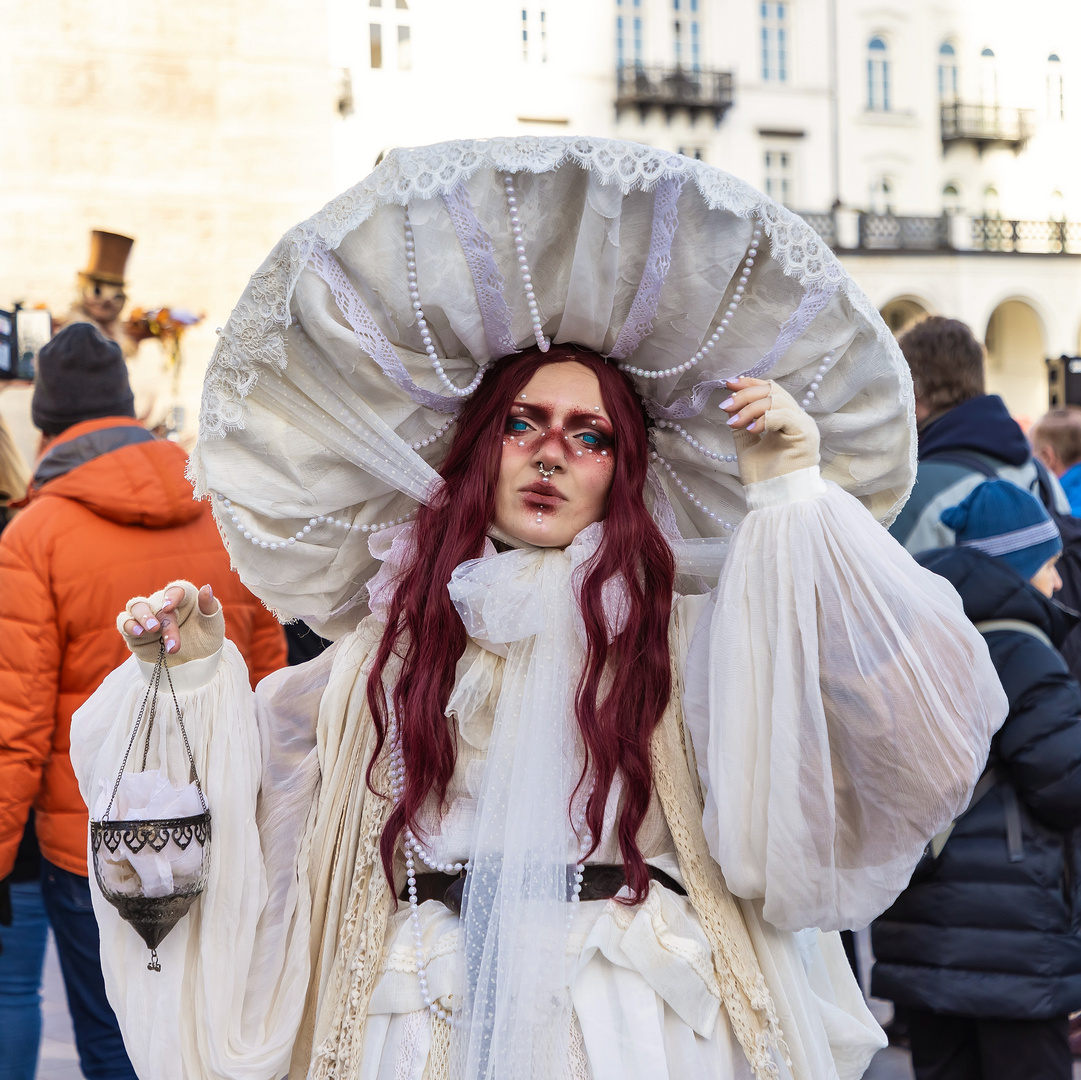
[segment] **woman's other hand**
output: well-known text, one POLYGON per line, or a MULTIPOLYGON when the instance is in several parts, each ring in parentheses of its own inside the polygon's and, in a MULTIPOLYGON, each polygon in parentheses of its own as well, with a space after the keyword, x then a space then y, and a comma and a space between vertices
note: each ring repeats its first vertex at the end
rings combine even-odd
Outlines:
POLYGON ((118 626, 132 652, 142 659, 153 661, 157 659, 160 643, 164 642, 170 666, 211 655, 220 648, 224 637, 224 620, 220 603, 216 599, 209 583, 198 590, 189 582, 177 581, 149 597, 136 597, 130 600, 118 618, 118 626))
POLYGON ((734 392, 719 407, 730 414, 728 424, 733 429, 741 477, 744 484, 754 483, 817 465, 819 460, 819 434, 816 424, 788 393, 775 382, 743 377, 728 381, 728 388, 734 392))

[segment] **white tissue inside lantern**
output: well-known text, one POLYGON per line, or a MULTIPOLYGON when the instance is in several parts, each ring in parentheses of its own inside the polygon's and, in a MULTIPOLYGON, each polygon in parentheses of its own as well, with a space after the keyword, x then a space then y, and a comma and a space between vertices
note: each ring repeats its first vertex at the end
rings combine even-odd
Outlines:
MULTIPOLYGON (((193 840, 183 852, 171 839, 161 852, 155 852, 148 843, 137 853, 132 852, 122 843, 113 854, 103 844, 98 855, 105 884, 117 892, 127 895, 154 897, 166 896, 195 880, 201 872, 202 848, 193 840)), ((195 782, 179 788, 162 772, 154 770, 122 775, 110 819, 150 821, 190 817, 203 813, 203 808, 195 782)), ((99 820, 107 805, 109 792, 103 791, 97 815, 99 820)))

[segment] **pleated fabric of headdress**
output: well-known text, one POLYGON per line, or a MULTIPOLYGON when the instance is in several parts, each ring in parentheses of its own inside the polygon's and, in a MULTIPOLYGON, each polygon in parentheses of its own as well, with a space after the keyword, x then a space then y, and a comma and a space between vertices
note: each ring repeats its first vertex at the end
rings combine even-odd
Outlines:
POLYGON ((239 575, 274 611, 303 619, 333 638, 353 628, 366 612, 365 583, 377 566, 367 547, 371 534, 408 518, 436 488, 455 416, 489 365, 527 346, 569 341, 596 351, 629 372, 654 421, 648 503, 677 552, 681 570, 715 580, 729 537, 747 511, 732 436, 718 405, 727 395, 723 380, 742 374, 777 379, 814 418, 820 428, 823 475, 854 494, 885 524, 899 512, 914 480, 916 446, 911 379, 890 332, 831 251, 803 221, 747 184, 703 162, 633 143, 570 137, 463 141, 391 152, 370 176, 286 234, 254 275, 219 338, 205 381, 199 439, 190 464, 198 495, 210 497, 239 575))

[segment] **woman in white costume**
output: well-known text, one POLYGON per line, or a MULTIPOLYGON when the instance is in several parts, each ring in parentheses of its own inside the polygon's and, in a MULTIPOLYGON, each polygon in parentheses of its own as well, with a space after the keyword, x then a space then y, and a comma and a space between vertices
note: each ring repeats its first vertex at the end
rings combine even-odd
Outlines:
MULTIPOLYGON (((119 620, 135 652, 153 654, 162 631, 214 825, 208 890, 159 948, 162 972, 148 972, 140 938, 95 894, 106 983, 136 1069, 144 1080, 398 1080, 856 1078, 884 1042, 847 967, 834 930, 867 924, 904 886, 927 841, 965 806, 1006 706, 983 644, 947 583, 919 568, 885 532, 912 484, 915 440, 908 371, 886 327, 831 254, 801 221, 731 176, 677 155, 601 140, 546 139, 459 143, 391 153, 370 177, 285 236, 256 274, 224 330, 207 376, 193 478, 214 509, 242 579, 274 609, 337 639, 322 658, 265 679, 254 693, 208 592, 181 585, 131 602, 119 620)), ((145 683, 136 658, 112 674, 74 721, 72 757, 92 815, 103 810, 145 683)), ((159 724, 148 763, 185 782, 189 768, 177 736, 159 724)))

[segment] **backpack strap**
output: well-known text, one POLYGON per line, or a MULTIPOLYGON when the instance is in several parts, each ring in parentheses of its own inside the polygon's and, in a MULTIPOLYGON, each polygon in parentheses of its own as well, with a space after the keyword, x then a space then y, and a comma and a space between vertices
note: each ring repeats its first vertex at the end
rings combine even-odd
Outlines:
MULTIPOLYGON (((975 785, 969 804, 963 813, 968 813, 1003 777, 997 766, 992 766, 985 770, 975 785)), ((956 818, 943 830, 933 838, 928 845, 932 858, 937 860, 957 823, 956 818)))
POLYGON ((959 450, 946 450, 920 458, 920 463, 931 463, 950 464, 960 466, 989 478, 998 478, 998 471, 987 458, 973 451, 959 450))
MULTIPOLYGON (((965 813, 972 809, 998 782, 1004 781, 1002 790, 1003 802, 1006 824, 1008 861, 1012 863, 1023 861, 1024 855, 1021 812, 1016 790, 997 766, 990 766, 981 776, 974 789, 965 813)), ((1020 632, 1037 639, 1050 648, 1054 647, 1049 637, 1037 627, 1027 622, 1011 619, 981 621, 974 625, 982 635, 998 631, 1020 632)), ((956 819, 930 841, 927 849, 934 861, 939 858, 957 823, 956 819)))
POLYGON ((1024 621, 1012 619, 999 619, 982 621, 975 624, 976 629, 983 635, 994 632, 1001 631, 1019 632, 1035 638, 1048 647, 1054 649, 1052 641, 1044 632, 1034 625, 1024 621))

